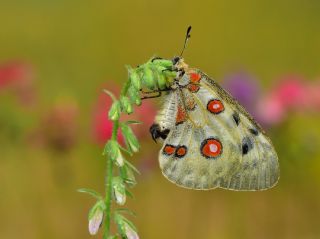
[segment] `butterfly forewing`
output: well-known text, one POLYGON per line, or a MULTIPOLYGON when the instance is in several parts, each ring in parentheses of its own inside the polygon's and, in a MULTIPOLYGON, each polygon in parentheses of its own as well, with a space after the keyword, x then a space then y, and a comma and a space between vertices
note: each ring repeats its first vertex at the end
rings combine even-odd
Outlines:
POLYGON ((181 80, 183 85, 179 88, 170 92, 164 105, 156 120, 160 126, 171 131, 168 135, 159 154, 160 166, 164 175, 172 182, 183 187, 195 189, 212 189, 218 187, 236 190, 261 190, 269 188, 276 184, 279 177, 279 169, 277 155, 270 141, 261 128, 244 109, 229 94, 210 78, 198 70, 190 69, 181 80))

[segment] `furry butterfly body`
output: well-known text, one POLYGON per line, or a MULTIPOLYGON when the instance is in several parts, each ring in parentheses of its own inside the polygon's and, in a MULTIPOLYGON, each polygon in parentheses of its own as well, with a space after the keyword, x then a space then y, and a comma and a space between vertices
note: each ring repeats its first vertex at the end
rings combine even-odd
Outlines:
POLYGON ((173 60, 177 76, 167 90, 168 92, 164 97, 163 107, 156 117, 154 125, 150 129, 153 139, 163 139, 163 145, 159 153, 160 167, 164 176, 173 183, 186 188, 205 190, 217 188, 222 188, 234 190, 262 190, 270 188, 277 183, 279 176, 279 169, 278 158, 272 143, 263 130, 236 100, 213 80, 198 69, 189 68, 179 56, 173 60))

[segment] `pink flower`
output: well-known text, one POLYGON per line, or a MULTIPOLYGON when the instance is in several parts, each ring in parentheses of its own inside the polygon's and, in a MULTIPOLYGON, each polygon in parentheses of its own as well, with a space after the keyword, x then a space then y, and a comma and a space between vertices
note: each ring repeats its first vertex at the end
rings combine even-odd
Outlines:
POLYGON ((32 67, 26 63, 16 62, 11 62, 0 66, 0 90, 2 90, 10 88, 17 96, 22 104, 29 105, 33 103, 35 99, 35 91, 33 81, 34 77, 32 67))
POLYGON ((305 86, 305 80, 302 78, 295 76, 287 76, 289 77, 282 78, 280 85, 278 85, 274 92, 275 96, 276 97, 277 97, 283 106, 288 109, 301 110, 305 110, 303 109, 307 106, 307 102, 308 94, 307 89, 305 86))
POLYGON ((307 101, 308 107, 312 110, 316 111, 320 111, 320 83, 319 81, 314 84, 307 86, 307 93, 308 91, 307 97, 307 101))
POLYGON ((257 106, 257 114, 258 122, 262 124, 263 125, 272 125, 281 122, 284 118, 286 114, 286 110, 283 106, 281 102, 277 97, 269 96, 268 95, 258 101, 257 106))
POLYGON ((259 101, 257 109, 258 109, 258 117, 261 122, 267 124, 273 124, 281 122, 286 116, 289 111, 304 111, 308 108, 309 94, 308 90, 304 83, 302 78, 295 76, 288 76, 280 80, 280 84, 278 85, 269 93, 259 101))
POLYGON ((31 142, 39 145, 43 145, 54 150, 58 152, 66 152, 70 150, 75 145, 77 137, 77 129, 78 105, 74 101, 70 100, 61 100, 53 106, 43 117, 40 122, 40 126, 31 133, 31 142))

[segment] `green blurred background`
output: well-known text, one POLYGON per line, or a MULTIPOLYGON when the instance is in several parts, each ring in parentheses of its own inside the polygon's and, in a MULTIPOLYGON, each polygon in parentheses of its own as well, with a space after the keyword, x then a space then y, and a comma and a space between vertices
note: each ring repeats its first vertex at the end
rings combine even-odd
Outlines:
MULTIPOLYGON (((2 0, 0 4, 0 64, 4 77, 14 73, 14 84, 5 83, 0 92, 0 238, 90 238, 87 229, 87 213, 94 200, 75 191, 82 187, 91 187, 103 193, 104 185, 105 162, 101 156, 102 146, 94 137, 94 117, 102 87, 115 89, 125 81, 127 76, 125 65, 137 66, 156 54, 169 59, 180 52, 187 26, 192 25, 192 36, 184 56, 189 65, 200 68, 220 82, 230 73, 244 69, 255 77, 263 92, 269 92, 276 88, 282 75, 299 75, 301 85, 319 85, 320 68, 320 2, 316 0, 303 0, 185 1, 155 1, 139 0, 135 1, 33 0, 2 0)), ((142 152, 132 158, 132 162, 140 168, 142 173, 134 190, 135 199, 129 201, 128 206, 137 213, 136 223, 141 238, 207 238, 320 238, 320 144, 319 107, 304 111, 297 100, 297 110, 290 110, 284 119, 266 127, 278 151, 281 167, 281 178, 279 184, 271 190, 262 192, 237 192, 218 190, 205 192, 182 189, 170 183, 162 176, 157 164, 157 156, 160 146, 153 143, 147 132, 149 125, 142 125, 146 129, 142 135, 142 152)), ((106 104, 103 113, 109 109, 106 104)))

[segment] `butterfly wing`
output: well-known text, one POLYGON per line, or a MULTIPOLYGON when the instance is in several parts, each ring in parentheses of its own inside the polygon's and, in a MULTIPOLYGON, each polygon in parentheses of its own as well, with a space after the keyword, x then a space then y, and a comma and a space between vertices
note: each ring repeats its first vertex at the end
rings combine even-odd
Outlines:
POLYGON ((236 190, 261 190, 269 188, 275 185, 279 177, 279 171, 278 158, 270 140, 261 128, 243 108, 223 89, 206 75, 198 70, 190 70, 184 76, 185 85, 169 94, 163 111, 157 119, 159 125, 165 125, 170 131, 159 154, 160 167, 165 177, 179 186, 195 189, 211 189, 219 187, 236 190))

